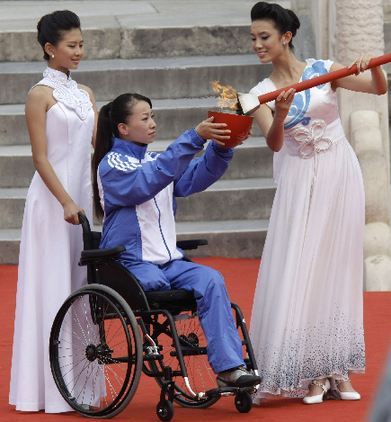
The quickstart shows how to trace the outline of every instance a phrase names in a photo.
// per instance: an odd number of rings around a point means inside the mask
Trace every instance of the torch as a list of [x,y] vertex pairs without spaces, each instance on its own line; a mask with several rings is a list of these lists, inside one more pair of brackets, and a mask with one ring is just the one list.
[[[326,83],[357,73],[358,69],[357,64],[324,74],[320,76],[297,83],[288,86],[259,96],[248,93],[242,93],[238,94],[238,100],[243,111],[243,114],[247,115],[253,113],[260,105],[276,99],[281,92],[293,88],[298,92]],[[367,68],[371,68],[391,62],[391,52],[371,59]]]
[[231,148],[243,142],[249,136],[253,120],[253,116],[245,116],[240,106],[240,103],[238,99],[238,93],[231,85],[221,85],[217,80],[211,83],[212,90],[218,94],[218,106],[220,111],[208,111],[208,117],[214,117],[213,123],[227,123],[227,128],[231,131],[229,140],[223,141],[227,148]]

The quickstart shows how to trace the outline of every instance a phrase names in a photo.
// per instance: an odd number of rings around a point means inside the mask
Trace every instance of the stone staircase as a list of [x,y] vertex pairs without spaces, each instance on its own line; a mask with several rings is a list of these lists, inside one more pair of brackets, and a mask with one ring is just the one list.
[[[95,19],[93,25],[83,25],[86,45],[92,44],[89,55],[73,76],[79,82],[92,87],[99,106],[122,92],[139,92],[150,97],[153,101],[158,127],[158,139],[150,149],[162,151],[185,129],[192,127],[207,116],[207,110],[216,107],[216,99],[212,96],[210,82],[216,80],[233,86],[240,91],[246,91],[269,73],[269,65],[261,66],[250,50],[247,12],[253,3],[244,1],[241,6],[246,10],[227,25],[214,25],[209,14],[209,24],[198,26],[196,16],[194,26],[172,27],[168,16],[166,27],[150,19],[150,27],[125,28],[123,23],[118,27],[107,18]],[[206,238],[210,244],[192,254],[238,257],[260,257],[275,189],[272,179],[272,154],[255,127],[253,136],[236,149],[234,158],[224,177],[204,192],[185,198],[178,198],[177,226],[179,239],[199,237]],[[4,52],[4,42],[0,47],[0,112],[0,263],[17,263],[20,231],[27,188],[34,171],[24,116],[24,101],[29,88],[40,79],[45,64],[40,61],[41,53],[35,42],[34,29],[23,29],[23,21],[18,31],[9,31],[9,49]],[[128,17],[128,25],[134,25],[134,17]],[[148,2],[131,2],[140,7]],[[20,47],[11,55],[12,45]],[[4,31],[0,32],[0,41],[4,36]],[[295,49],[300,53],[300,44]],[[207,49],[207,55],[200,54]]]

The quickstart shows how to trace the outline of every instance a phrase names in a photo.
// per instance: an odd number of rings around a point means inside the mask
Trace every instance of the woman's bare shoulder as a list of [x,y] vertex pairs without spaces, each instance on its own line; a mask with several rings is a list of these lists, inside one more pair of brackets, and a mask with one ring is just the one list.
[[50,87],[43,85],[35,85],[35,86],[31,88],[27,95],[27,99],[30,100],[34,100],[38,101],[48,99],[48,100],[52,98],[53,89]]

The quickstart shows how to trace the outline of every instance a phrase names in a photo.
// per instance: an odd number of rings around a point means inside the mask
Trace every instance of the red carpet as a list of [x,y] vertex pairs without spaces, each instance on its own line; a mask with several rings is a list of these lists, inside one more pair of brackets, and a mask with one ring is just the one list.
[[[254,407],[249,414],[239,414],[234,406],[232,397],[223,398],[211,408],[204,410],[185,409],[175,406],[175,415],[173,420],[178,422],[191,420],[198,421],[221,421],[229,419],[233,422],[239,421],[294,422],[319,422],[335,420],[339,422],[353,422],[366,421],[382,372],[391,342],[391,293],[381,293],[374,292],[365,294],[365,321],[367,356],[367,374],[352,377],[354,385],[362,395],[362,400],[358,402],[329,401],[319,405],[307,406],[303,405],[300,400],[278,398],[266,401],[260,408]],[[8,404],[8,396],[16,282],[16,266],[1,266],[0,271],[0,291],[2,300],[0,311],[1,334],[0,339],[0,421],[35,422],[60,422],[85,421],[88,419],[73,414],[53,415],[41,413],[17,413]],[[259,261],[242,259],[222,259],[209,258],[197,260],[221,271],[225,277],[230,295],[232,300],[240,305],[248,321],[250,316],[253,294]],[[137,422],[158,420],[155,414],[155,406],[159,398],[159,390],[154,380],[142,375],[141,383],[133,400],[125,411],[112,420],[116,421]]]

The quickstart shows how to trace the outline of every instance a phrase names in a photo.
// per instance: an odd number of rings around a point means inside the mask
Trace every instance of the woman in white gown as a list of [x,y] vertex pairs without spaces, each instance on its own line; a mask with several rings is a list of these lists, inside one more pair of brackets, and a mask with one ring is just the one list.
[[49,413],[63,412],[71,409],[62,398],[54,383],[50,369],[48,354],[50,329],[56,313],[68,295],[86,281],[85,267],[78,267],[78,261],[82,247],[82,233],[78,223],[78,212],[83,211],[90,219],[92,215],[92,203],[90,169],[91,143],[94,135],[95,121],[94,99],[89,88],[79,86],[70,78],[70,70],[76,69],[83,54],[83,44],[79,19],[72,11],[58,11],[42,17],[38,25],[38,40],[43,48],[48,65],[41,81],[30,90],[26,104],[26,116],[36,171],[28,191],[24,212],[19,261],[16,309],[9,402],[21,411],[33,411],[44,410]]
[[[361,397],[353,388],[348,377],[350,372],[363,372],[365,368],[365,354],[362,307],[364,196],[362,177],[358,161],[343,131],[338,111],[336,89],[341,87],[356,91],[383,94],[387,91],[387,83],[380,68],[373,68],[369,75],[360,73],[367,68],[368,58],[361,58],[356,61],[359,70],[355,75],[295,94],[294,90],[283,91],[276,100],[260,107],[253,115],[274,154],[274,176],[277,186],[253,304],[250,332],[262,381],[254,399],[255,403],[268,394],[304,397],[304,403],[321,403],[331,383],[341,399],[356,400]],[[275,4],[259,2],[251,10],[253,48],[262,63],[273,63],[271,75],[253,88],[251,92],[258,95],[341,68],[340,64],[325,60],[310,59],[303,62],[296,58],[293,51],[292,40],[300,24],[295,13]]]

